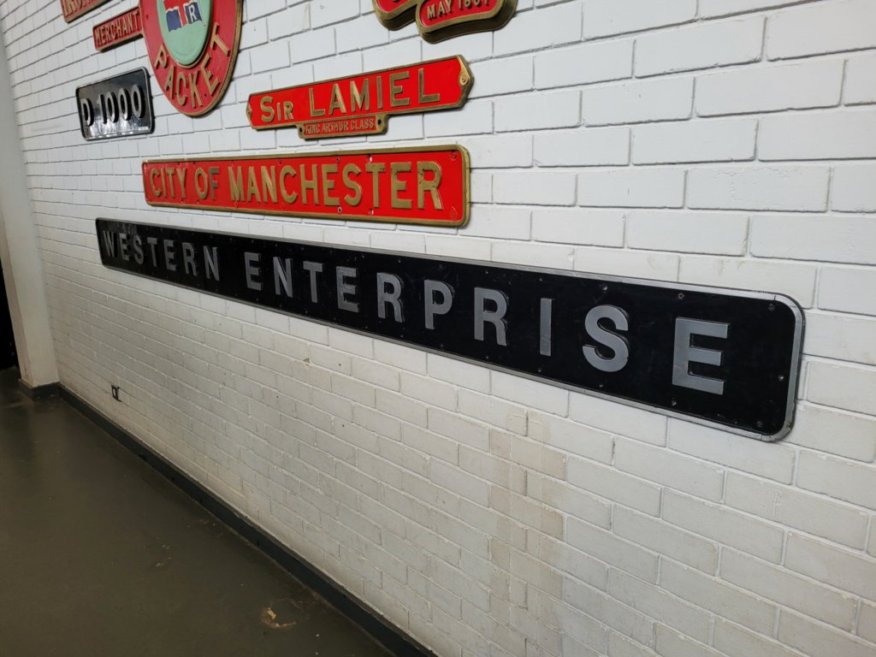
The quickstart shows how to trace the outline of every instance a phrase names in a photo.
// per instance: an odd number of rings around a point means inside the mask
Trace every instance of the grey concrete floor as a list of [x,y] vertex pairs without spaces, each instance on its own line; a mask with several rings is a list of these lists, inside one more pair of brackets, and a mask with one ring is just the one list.
[[373,657],[390,655],[364,633],[108,435],[60,399],[33,403],[18,392],[15,370],[0,371],[0,657],[177,657],[274,657]]

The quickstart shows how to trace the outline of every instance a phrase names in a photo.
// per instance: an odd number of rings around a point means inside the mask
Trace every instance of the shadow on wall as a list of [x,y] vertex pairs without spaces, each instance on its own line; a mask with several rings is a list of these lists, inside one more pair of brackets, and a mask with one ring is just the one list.
[[0,267],[0,370],[17,365],[17,356],[14,339],[12,326],[2,269]]

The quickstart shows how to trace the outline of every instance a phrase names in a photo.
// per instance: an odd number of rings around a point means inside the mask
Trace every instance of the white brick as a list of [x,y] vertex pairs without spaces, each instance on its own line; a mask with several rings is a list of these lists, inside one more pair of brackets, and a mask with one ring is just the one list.
[[838,165],[833,170],[831,190],[831,205],[834,210],[849,212],[876,212],[876,187],[873,183],[876,178],[876,166],[868,164]]
[[636,126],[633,131],[633,143],[632,156],[634,164],[659,164],[689,162],[712,162],[753,160],[755,152],[756,121],[749,119],[717,119],[713,120],[678,122]]
[[637,409],[627,408],[621,412],[617,406],[618,402],[609,401],[581,394],[572,394],[570,401],[570,418],[577,421],[606,431],[636,438],[656,444],[665,444],[667,419],[659,414]]
[[836,365],[825,362],[815,362],[810,365],[808,372],[808,386],[807,399],[814,402],[847,410],[876,416],[876,397],[872,393],[876,384],[876,369],[870,368]]
[[631,248],[734,255],[742,255],[747,247],[748,216],[743,214],[716,213],[668,212],[630,212],[627,221],[627,243]]
[[850,638],[848,634],[841,633],[827,626],[814,622],[792,613],[783,612],[780,618],[778,638],[783,642],[801,650],[811,657],[835,657],[839,655],[846,657],[872,657],[875,647],[871,644]]
[[538,53],[535,58],[535,86],[540,89],[593,83],[631,77],[633,64],[633,40],[614,40],[610,41],[584,44],[570,47],[549,50]]
[[576,190],[576,178],[574,174],[561,172],[517,172],[513,173],[498,173],[494,175],[494,194],[501,203],[522,203],[540,205],[570,206],[574,203]]
[[741,441],[725,432],[673,419],[669,423],[669,448],[706,460],[788,484],[792,481],[795,459],[795,452],[780,445],[759,442],[753,440]]
[[760,17],[723,21],[705,22],[670,30],[664,30],[639,37],[636,43],[636,75],[640,77],[662,73],[684,71],[757,61],[761,56],[764,20]]
[[508,26],[494,35],[494,53],[499,55],[546,48],[579,41],[581,36],[581,6],[577,3],[566,3],[552,7],[542,7],[530,13],[526,21],[512,20]]
[[694,19],[696,12],[696,0],[629,0],[622,4],[607,0],[584,0],[584,36],[589,38],[636,31],[684,22]]
[[673,78],[626,82],[584,88],[582,95],[582,116],[584,125],[591,126],[647,122],[659,120],[686,119],[691,115],[693,92],[693,82],[692,78],[679,77]]
[[851,316],[816,313],[811,313],[807,318],[804,352],[808,354],[872,365],[876,365],[876,320]]
[[853,547],[864,548],[869,518],[865,512],[851,506],[837,503],[827,498],[802,492],[794,488],[782,486],[730,472],[727,479],[725,493],[725,503],[729,506],[742,510],[760,517]]
[[876,470],[871,465],[804,451],[800,453],[797,480],[797,485],[803,488],[872,509],[876,509]]
[[728,585],[720,580],[669,560],[661,562],[660,585],[678,597],[713,613],[718,617],[726,619],[765,634],[771,633],[774,626],[777,613],[775,606],[747,592]]
[[837,105],[840,99],[843,67],[841,61],[821,61],[764,66],[752,69],[740,68],[703,75],[697,79],[695,106],[698,115],[703,116],[825,107]]
[[702,642],[708,641],[710,617],[706,612],[671,595],[659,588],[648,586],[642,581],[618,571],[609,571],[608,593],[634,608]]
[[784,533],[779,527],[721,506],[710,504],[667,490],[664,494],[662,516],[666,521],[700,535],[720,542],[773,562],[778,562],[781,556]]
[[771,638],[754,633],[739,626],[719,618],[716,622],[714,634],[714,646],[727,655],[756,655],[760,657],[799,657],[801,653],[785,647]]
[[589,428],[563,418],[548,414],[543,414],[531,411],[529,415],[528,434],[533,439],[567,453],[575,454],[604,463],[610,463],[612,457],[614,441],[609,433]]
[[657,519],[617,506],[613,515],[612,528],[617,535],[661,554],[669,554],[671,558],[708,573],[715,573],[718,562],[718,550],[716,544],[679,529]]
[[866,110],[847,112],[824,112],[764,117],[761,121],[758,138],[758,157],[762,160],[812,160],[875,157],[876,153],[876,111]]
[[567,478],[569,483],[604,498],[612,500],[652,515],[657,515],[660,508],[660,487],[656,485],[622,473],[613,468],[584,459],[569,458],[567,465]]
[[[560,91],[547,94],[536,95],[522,94],[498,98],[494,102],[496,131],[501,132],[573,127],[580,123],[580,99],[578,91]],[[543,111],[546,105],[553,109],[549,112]],[[458,121],[457,117],[451,117],[450,121]]]
[[[769,20],[766,40],[767,54],[770,59],[788,58],[850,50],[876,46],[876,35],[866,27],[876,22],[876,7],[868,0],[827,0],[816,4],[785,9],[772,15]],[[806,34],[807,38],[801,39],[800,34]]]
[[620,168],[604,170],[589,170],[578,175],[578,204],[584,206],[609,207],[636,207],[677,208],[683,206],[685,178],[684,170],[677,168]]
[[630,572],[638,577],[651,582],[657,581],[657,556],[634,544],[618,538],[609,532],[588,524],[570,518],[567,522],[566,538],[569,544],[610,565]]
[[829,310],[876,315],[876,299],[872,295],[862,294],[861,290],[876,289],[876,272],[871,269],[831,268],[824,268],[821,272],[819,283],[818,300],[818,307]]
[[702,168],[691,170],[688,175],[688,202],[691,208],[717,209],[822,211],[826,209],[829,170],[821,167],[767,166],[739,166],[731,167]]
[[[857,604],[854,597],[836,591],[817,582],[751,557],[731,550],[727,550],[722,553],[721,572],[722,578],[740,587],[768,599],[838,627],[850,629],[854,622]],[[759,631],[770,636],[772,627]],[[748,626],[755,630],[759,628]]]
[[553,131],[535,134],[534,143],[534,163],[538,166],[555,166],[626,165],[629,161],[630,132],[625,128],[581,128],[576,130]]
[[534,211],[532,215],[532,238],[537,241],[569,243],[570,244],[586,244],[618,247],[623,245],[625,216],[623,212],[612,210],[541,208]]
[[804,307],[810,307],[814,302],[816,267],[800,264],[783,263],[779,264],[761,260],[730,258],[691,257],[681,258],[679,280],[683,282],[732,288],[766,291],[788,295]]
[[714,501],[721,498],[723,486],[724,471],[720,468],[676,454],[664,448],[655,447],[634,441],[617,439],[615,449],[615,466],[620,470],[666,486]]
[[693,640],[665,626],[657,624],[656,629],[656,649],[659,655],[671,655],[674,657],[721,657],[720,654],[712,650],[702,643]]
[[794,429],[786,442],[864,462],[872,462],[876,457],[876,419],[841,412],[836,410],[808,404],[803,404],[798,407]]
[[846,104],[876,103],[876,53],[865,53],[850,57],[846,66],[846,74],[843,99]]

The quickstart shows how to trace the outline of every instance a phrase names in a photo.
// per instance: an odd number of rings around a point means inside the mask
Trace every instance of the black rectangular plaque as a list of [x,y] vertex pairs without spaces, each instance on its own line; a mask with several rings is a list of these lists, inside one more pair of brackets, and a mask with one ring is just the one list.
[[89,141],[139,135],[150,134],[154,129],[154,118],[148,72],[144,67],[95,83],[79,87],[76,91],[77,104],[81,130],[84,138]]
[[97,219],[97,234],[102,262],[105,266],[411,345],[552,384],[629,403],[767,441],[780,439],[792,425],[803,331],[803,314],[796,302],[782,295],[583,274],[574,272],[345,248]]

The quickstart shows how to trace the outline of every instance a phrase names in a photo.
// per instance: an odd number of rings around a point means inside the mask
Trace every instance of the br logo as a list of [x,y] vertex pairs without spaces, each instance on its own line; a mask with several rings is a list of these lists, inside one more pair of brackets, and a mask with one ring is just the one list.
[[159,6],[159,19],[162,36],[171,54],[181,66],[189,66],[199,58],[204,49],[209,35],[208,28],[212,13],[212,0],[154,0]]
[[212,110],[220,101],[230,83],[239,47],[242,18],[242,0],[140,0],[143,23],[143,32],[156,81],[172,105],[179,111],[190,116],[200,116]]

